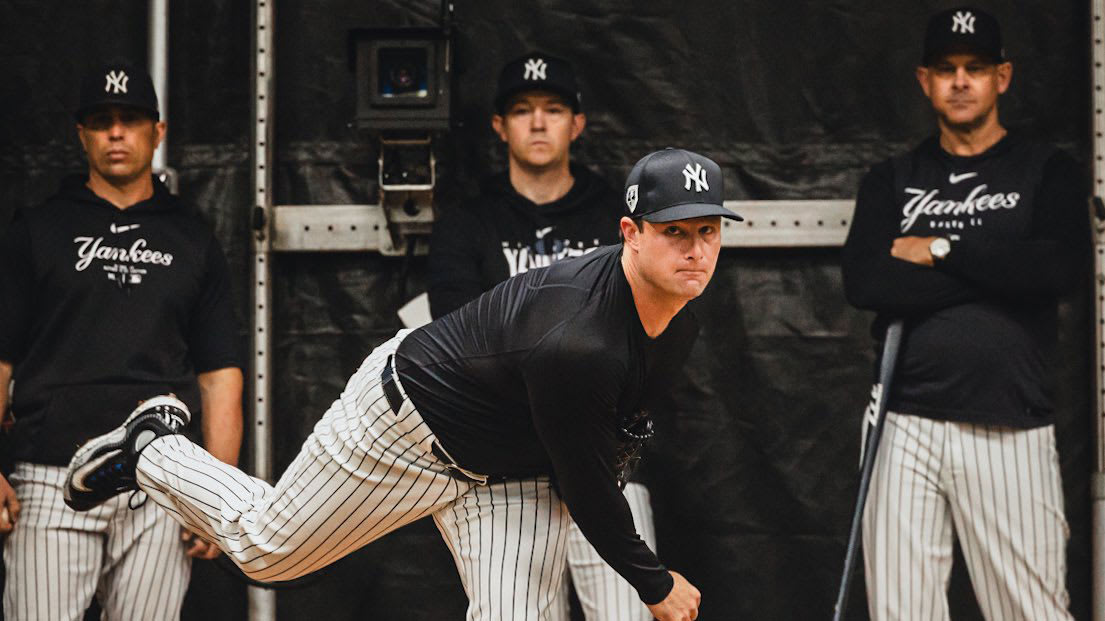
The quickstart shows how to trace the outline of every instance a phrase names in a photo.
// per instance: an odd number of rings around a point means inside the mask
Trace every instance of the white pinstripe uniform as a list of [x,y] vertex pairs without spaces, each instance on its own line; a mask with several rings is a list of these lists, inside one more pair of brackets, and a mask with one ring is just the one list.
[[[568,566],[575,589],[587,621],[649,621],[653,618],[647,607],[641,601],[635,589],[606,563],[584,536],[574,521],[571,525],[568,548]],[[646,486],[631,482],[626,485],[624,494],[630,506],[636,531],[649,547],[656,552],[656,538],[649,492]],[[562,618],[568,618],[566,602]],[[565,601],[569,595],[565,592],[563,597]]]
[[546,477],[482,484],[452,476],[446,464],[432,453],[435,438],[396,381],[405,401],[396,413],[389,406],[381,380],[382,371],[407,331],[403,331],[370,354],[306,440],[300,453],[274,487],[225,465],[180,435],[160,437],[143,450],[137,468],[138,486],[182,523],[218,545],[249,577],[264,581],[290,580],[325,566],[397,528],[431,514],[452,553],[470,602],[467,620],[549,620],[563,577],[570,519]]
[[1038,621],[1073,619],[1067,611],[1069,601],[1065,586],[1065,546],[1069,533],[1063,514],[1063,499],[1053,426],[1023,429],[942,421],[890,412],[884,428],[863,520],[863,535],[870,615],[873,620],[949,620],[946,591],[952,564],[953,536],[959,538],[981,610],[987,619]]
[[180,537],[180,529],[167,514],[151,502],[132,510],[128,508],[129,495],[121,495],[86,513],[73,512],[62,501],[66,471],[63,467],[18,462],[9,480],[22,504],[18,524],[4,541],[4,559],[7,569],[4,593],[4,612],[6,621],[80,621],[96,594],[106,621],[160,621],[178,619],[192,565]]

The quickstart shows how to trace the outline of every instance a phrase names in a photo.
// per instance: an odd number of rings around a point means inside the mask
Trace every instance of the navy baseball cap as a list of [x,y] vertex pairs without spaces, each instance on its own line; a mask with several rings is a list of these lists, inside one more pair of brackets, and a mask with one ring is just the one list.
[[625,204],[628,211],[627,216],[633,218],[640,217],[649,222],[660,223],[692,218],[711,216],[719,216],[742,222],[741,217],[723,206],[723,185],[720,167],[712,160],[696,153],[680,149],[667,148],[647,155],[637,162],[627,178],[625,189]]
[[943,56],[953,53],[974,53],[995,63],[1004,62],[1004,53],[999,25],[996,18],[985,12],[971,7],[960,7],[947,10],[935,15],[929,20],[925,34],[922,65],[929,66]]
[[562,96],[575,112],[580,112],[582,98],[576,80],[574,69],[569,61],[539,52],[531,52],[505,64],[500,73],[494,104],[496,112],[502,114],[510,97],[522,92],[537,90],[552,92]]
[[99,65],[87,72],[81,83],[80,102],[75,114],[77,121],[81,122],[85,116],[92,108],[103,105],[117,105],[134,107],[149,112],[154,120],[159,120],[158,102],[156,93],[150,76],[146,70],[126,61]]

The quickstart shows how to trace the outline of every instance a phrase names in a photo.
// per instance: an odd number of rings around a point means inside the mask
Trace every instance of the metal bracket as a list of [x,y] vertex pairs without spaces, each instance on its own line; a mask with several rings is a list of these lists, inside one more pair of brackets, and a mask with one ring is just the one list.
[[[379,142],[378,171],[378,181],[381,193],[401,191],[424,191],[432,193],[436,180],[436,160],[433,153],[432,138],[428,136],[416,138],[399,138],[382,135]],[[419,161],[414,167],[419,170],[408,170],[407,165],[414,164],[408,159],[412,154],[425,157],[425,161]]]
[[[793,201],[726,201],[725,205],[745,218],[744,222],[723,221],[722,241],[723,247],[831,247],[843,245],[850,224],[854,203],[850,200],[797,200]],[[388,229],[388,220],[381,205],[285,205],[272,208],[272,250],[280,252],[353,252],[370,251],[388,255],[402,254],[407,250],[394,240]],[[429,219],[424,215],[409,216],[410,224],[419,223],[428,227]],[[424,254],[428,248],[424,239],[418,238],[415,254]],[[391,215],[393,222],[401,213],[393,210]]]
[[383,209],[380,205],[292,205],[288,206],[275,206],[272,210],[272,250],[279,252],[314,252],[393,251],[392,243]]
[[854,209],[854,200],[794,200],[790,201],[725,201],[725,206],[743,217],[744,222],[723,221],[722,247],[828,247],[841,246],[846,238]]

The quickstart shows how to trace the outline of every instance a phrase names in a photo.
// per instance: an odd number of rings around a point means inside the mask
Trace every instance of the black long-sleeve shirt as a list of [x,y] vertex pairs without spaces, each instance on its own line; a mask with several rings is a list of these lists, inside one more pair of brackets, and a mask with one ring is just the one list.
[[[892,410],[940,419],[1030,427],[1051,423],[1054,389],[1050,375],[1056,336],[1056,296],[1071,289],[1085,273],[1089,235],[1082,180],[1074,161],[1062,152],[1011,133],[985,152],[971,157],[952,156],[941,148],[937,137],[931,137],[907,155],[875,165],[860,185],[853,222],[842,255],[845,294],[852,305],[879,313],[873,328],[877,338],[891,317],[907,318],[907,331],[889,404]],[[891,257],[893,239],[904,236],[939,236],[951,239],[951,254],[930,268]]]
[[680,312],[661,335],[652,340],[644,333],[621,263],[621,246],[611,246],[509,279],[458,310],[408,335],[397,350],[396,367],[406,392],[444,447],[463,467],[484,474],[522,477],[552,474],[575,522],[605,561],[635,587],[645,603],[659,603],[672,588],[671,576],[635,532],[630,509],[616,482],[615,457],[620,450],[619,425],[653,403],[654,395],[665,390],[688,355],[699,328],[689,312]]

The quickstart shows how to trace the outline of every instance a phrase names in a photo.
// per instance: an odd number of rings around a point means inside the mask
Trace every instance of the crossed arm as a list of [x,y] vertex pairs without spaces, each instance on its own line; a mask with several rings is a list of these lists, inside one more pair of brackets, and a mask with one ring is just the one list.
[[889,166],[874,167],[860,186],[853,224],[841,255],[846,298],[856,307],[899,315],[922,314],[962,303],[994,298],[1020,299],[1024,296],[1055,296],[1073,288],[1084,271],[1090,238],[1083,190],[1076,165],[1066,155],[1058,154],[1049,160],[1043,171],[1029,232],[1020,239],[1006,239],[981,235],[954,242],[948,258],[935,266],[928,246],[934,237],[902,236],[898,221],[900,214],[895,208]]

